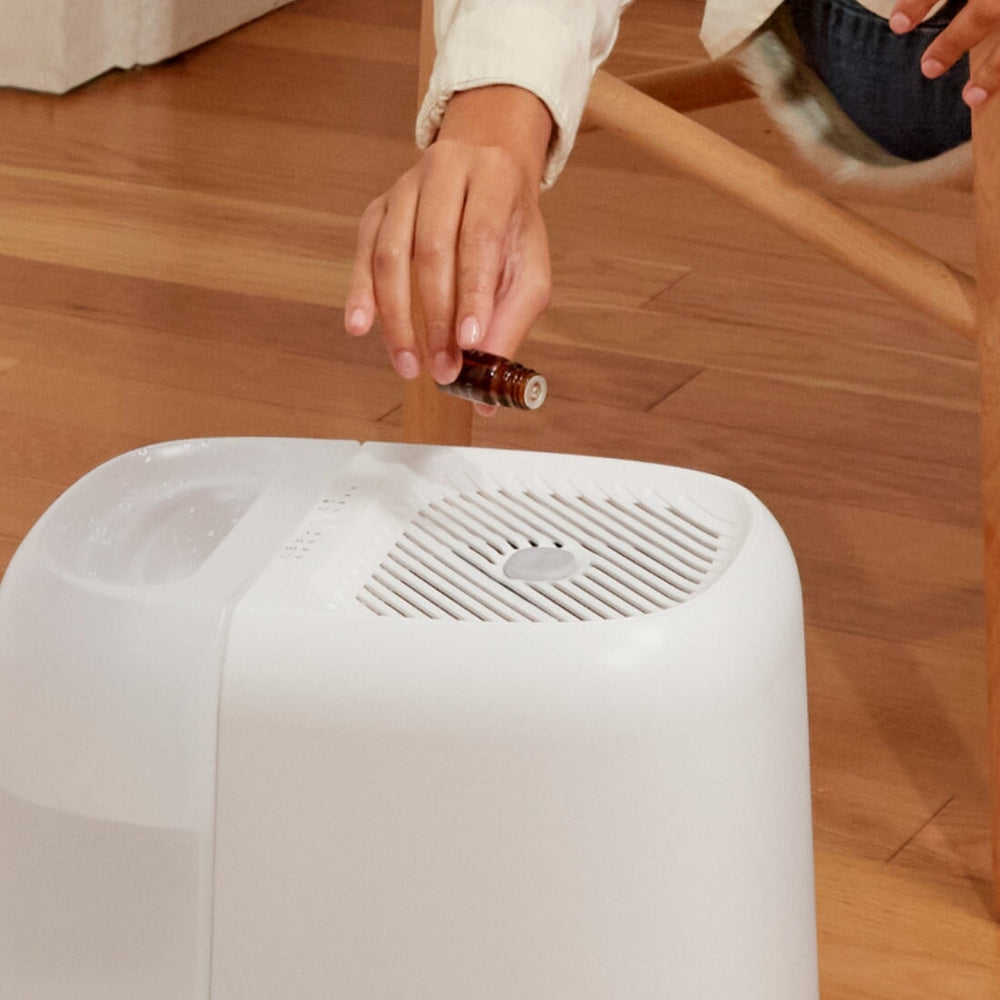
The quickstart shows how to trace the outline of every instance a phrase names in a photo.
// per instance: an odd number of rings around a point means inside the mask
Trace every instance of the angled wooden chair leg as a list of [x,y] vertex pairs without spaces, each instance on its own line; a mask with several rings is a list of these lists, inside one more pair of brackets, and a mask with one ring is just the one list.
[[981,387],[981,438],[985,560],[984,567],[988,694],[988,718],[990,762],[993,884],[996,913],[1000,916],[1000,103],[996,99],[973,114],[978,291],[977,318]]
[[[677,111],[684,113],[755,98],[756,94],[734,61],[728,59],[706,60],[691,64],[621,77],[622,81],[636,90]],[[592,131],[602,126],[585,113],[580,131]]]
[[975,336],[975,285],[971,278],[888,231],[866,221],[792,179],[780,169],[606,73],[597,72],[588,103],[589,119],[686,175],[699,180],[763,216],[890,293],[965,336]]
[[[461,400],[442,394],[427,374],[405,384],[403,403],[403,435],[406,441],[414,443],[453,445],[470,445],[472,436],[473,407]],[[419,49],[417,101],[421,101],[430,77],[434,56],[433,0],[422,0]],[[413,321],[419,337],[423,337],[423,318],[414,295]]]
[[624,81],[641,92],[678,111],[687,112],[756,98],[755,92],[740,70],[736,63],[728,59],[704,60],[694,64],[624,77]]

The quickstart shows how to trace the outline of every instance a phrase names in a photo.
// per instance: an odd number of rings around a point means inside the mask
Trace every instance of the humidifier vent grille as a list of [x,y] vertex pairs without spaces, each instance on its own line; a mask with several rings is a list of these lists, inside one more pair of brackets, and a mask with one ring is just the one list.
[[670,501],[652,492],[640,495],[621,489],[556,490],[549,487],[502,486],[453,493],[425,503],[416,513],[356,596],[362,607],[377,615],[421,619],[487,622],[569,622],[614,620],[659,612],[687,602],[705,590],[722,571],[734,551],[733,525],[684,499]]

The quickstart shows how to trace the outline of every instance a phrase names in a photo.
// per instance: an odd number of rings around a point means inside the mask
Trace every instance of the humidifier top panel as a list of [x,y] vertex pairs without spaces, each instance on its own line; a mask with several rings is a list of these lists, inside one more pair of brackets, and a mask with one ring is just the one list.
[[682,469],[608,459],[523,452],[369,444],[336,471],[329,486],[259,582],[257,600],[265,593],[268,603],[304,603],[347,614],[419,621],[486,622],[572,622],[614,620],[657,613],[688,603],[708,590],[737,557],[750,536],[760,504],[743,488],[713,476]]

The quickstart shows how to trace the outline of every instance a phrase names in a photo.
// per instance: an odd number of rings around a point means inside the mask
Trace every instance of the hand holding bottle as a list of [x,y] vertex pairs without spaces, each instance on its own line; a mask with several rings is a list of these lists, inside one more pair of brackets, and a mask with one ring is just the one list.
[[[548,303],[552,287],[547,236],[537,199],[553,122],[544,104],[532,94],[514,86],[491,86],[459,93],[450,100],[437,140],[391,188],[368,206],[360,222],[356,255],[344,313],[347,333],[358,336],[368,333],[378,315],[389,356],[397,372],[408,380],[426,369],[440,385],[453,381],[460,371],[463,349],[480,349],[510,358]],[[412,321],[413,307],[421,309],[427,334],[420,342]]]

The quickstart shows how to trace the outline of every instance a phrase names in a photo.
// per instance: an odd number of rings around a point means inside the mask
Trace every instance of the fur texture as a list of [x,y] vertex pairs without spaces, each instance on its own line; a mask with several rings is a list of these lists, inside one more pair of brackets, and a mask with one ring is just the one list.
[[971,142],[924,161],[914,162],[895,157],[861,132],[841,109],[817,75],[806,65],[798,39],[787,15],[780,9],[746,44],[737,55],[742,71],[757,93],[773,119],[805,159],[841,185],[866,189],[907,189],[934,186],[971,187],[972,176]]

